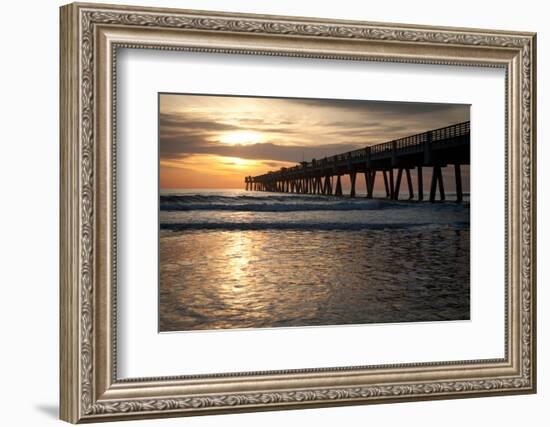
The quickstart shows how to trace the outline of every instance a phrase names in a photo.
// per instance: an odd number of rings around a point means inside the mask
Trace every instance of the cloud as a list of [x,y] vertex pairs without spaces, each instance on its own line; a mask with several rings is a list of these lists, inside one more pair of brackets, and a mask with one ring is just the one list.
[[419,115],[439,113],[458,109],[463,110],[470,107],[466,104],[428,103],[406,102],[380,101],[348,100],[328,99],[288,99],[288,102],[298,106],[330,109],[353,113],[362,112],[367,112],[370,114],[398,117],[403,117],[409,115]]
[[279,166],[279,163],[275,162],[267,161],[263,161],[265,162],[261,162],[265,165],[269,167],[273,167],[272,168]]
[[166,113],[160,113],[160,117],[159,124],[161,131],[180,130],[184,129],[189,130],[216,131],[223,131],[239,129],[241,127],[230,124],[213,120],[201,119],[203,120],[190,118],[188,114]]

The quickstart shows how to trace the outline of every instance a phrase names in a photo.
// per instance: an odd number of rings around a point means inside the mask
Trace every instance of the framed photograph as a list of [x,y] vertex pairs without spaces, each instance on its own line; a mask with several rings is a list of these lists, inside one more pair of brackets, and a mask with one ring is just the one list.
[[61,7],[61,303],[61,418],[72,423],[221,413],[529,393],[536,392],[535,245],[535,34],[529,33],[87,4],[73,4]]

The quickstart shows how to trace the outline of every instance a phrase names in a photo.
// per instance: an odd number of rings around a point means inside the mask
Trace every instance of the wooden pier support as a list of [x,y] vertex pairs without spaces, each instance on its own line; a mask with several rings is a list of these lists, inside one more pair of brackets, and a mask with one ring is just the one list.
[[367,170],[365,173],[366,186],[367,190],[367,198],[372,199],[373,197],[373,193],[374,185],[376,174],[376,170]]
[[335,196],[341,196],[343,195],[341,181],[341,175],[337,175],[337,179],[335,192]]
[[350,180],[351,186],[350,193],[350,197],[355,197],[356,193],[355,189],[356,177],[356,172],[351,172],[350,175]]
[[439,173],[438,171],[439,177],[439,181],[438,179],[439,184],[440,200],[443,201],[445,200],[445,195],[444,186],[441,168],[439,168]]
[[390,168],[388,172],[389,178],[389,195],[390,199],[394,199],[394,179],[393,168]]
[[383,175],[385,188],[386,193],[386,197],[388,198],[392,195],[391,194],[389,186],[388,179],[387,175],[386,170],[384,170],[382,171]]
[[441,166],[436,165],[433,168],[430,193],[430,202],[434,202],[436,193],[437,187],[439,187],[440,196],[440,200],[443,201],[445,200],[445,196],[443,180],[442,175]]
[[434,166],[433,169],[431,182],[430,189],[430,199],[429,197],[430,202],[434,202],[435,201],[435,197],[437,185],[438,176],[437,171],[438,166]]
[[407,181],[409,193],[409,200],[412,200],[414,197],[414,193],[410,169],[406,168],[408,169],[405,170],[406,174]]
[[459,163],[454,165],[455,175],[455,179],[456,197],[456,201],[461,203],[463,199],[462,184],[461,171],[461,167]]
[[397,201],[399,197],[400,185],[401,182],[403,169],[399,167],[398,171],[396,181],[392,198]]
[[423,173],[422,166],[418,166],[417,169],[418,192],[418,200],[421,201],[423,200],[423,193],[424,195],[423,188]]
[[324,190],[323,194],[328,195],[332,195],[332,177],[331,175],[327,175],[325,178],[324,186]]

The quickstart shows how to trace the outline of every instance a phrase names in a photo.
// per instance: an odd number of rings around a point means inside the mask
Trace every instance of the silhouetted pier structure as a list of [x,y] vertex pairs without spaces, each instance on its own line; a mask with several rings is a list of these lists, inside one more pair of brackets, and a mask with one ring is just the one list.
[[445,192],[441,167],[454,165],[456,200],[461,203],[463,196],[461,177],[461,165],[470,165],[470,122],[468,121],[340,154],[309,162],[302,162],[295,167],[285,168],[254,177],[250,176],[245,178],[246,190],[307,194],[343,196],[341,177],[349,174],[351,186],[349,197],[355,197],[357,174],[365,174],[367,198],[373,198],[374,185],[378,172],[382,174],[387,198],[399,200],[401,182],[404,174],[407,181],[409,200],[414,198],[414,191],[410,170],[417,169],[417,199],[424,200],[422,168],[432,167],[432,174],[429,200],[433,203],[439,190],[439,200],[445,200]]

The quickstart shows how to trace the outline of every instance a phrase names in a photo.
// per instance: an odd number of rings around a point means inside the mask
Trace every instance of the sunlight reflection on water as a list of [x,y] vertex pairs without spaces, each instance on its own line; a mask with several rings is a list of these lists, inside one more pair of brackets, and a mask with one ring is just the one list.
[[336,230],[272,230],[206,230],[160,231],[160,331],[209,329],[278,327],[468,319],[470,306],[469,295],[469,228],[442,225],[437,227],[418,227],[396,229]]

